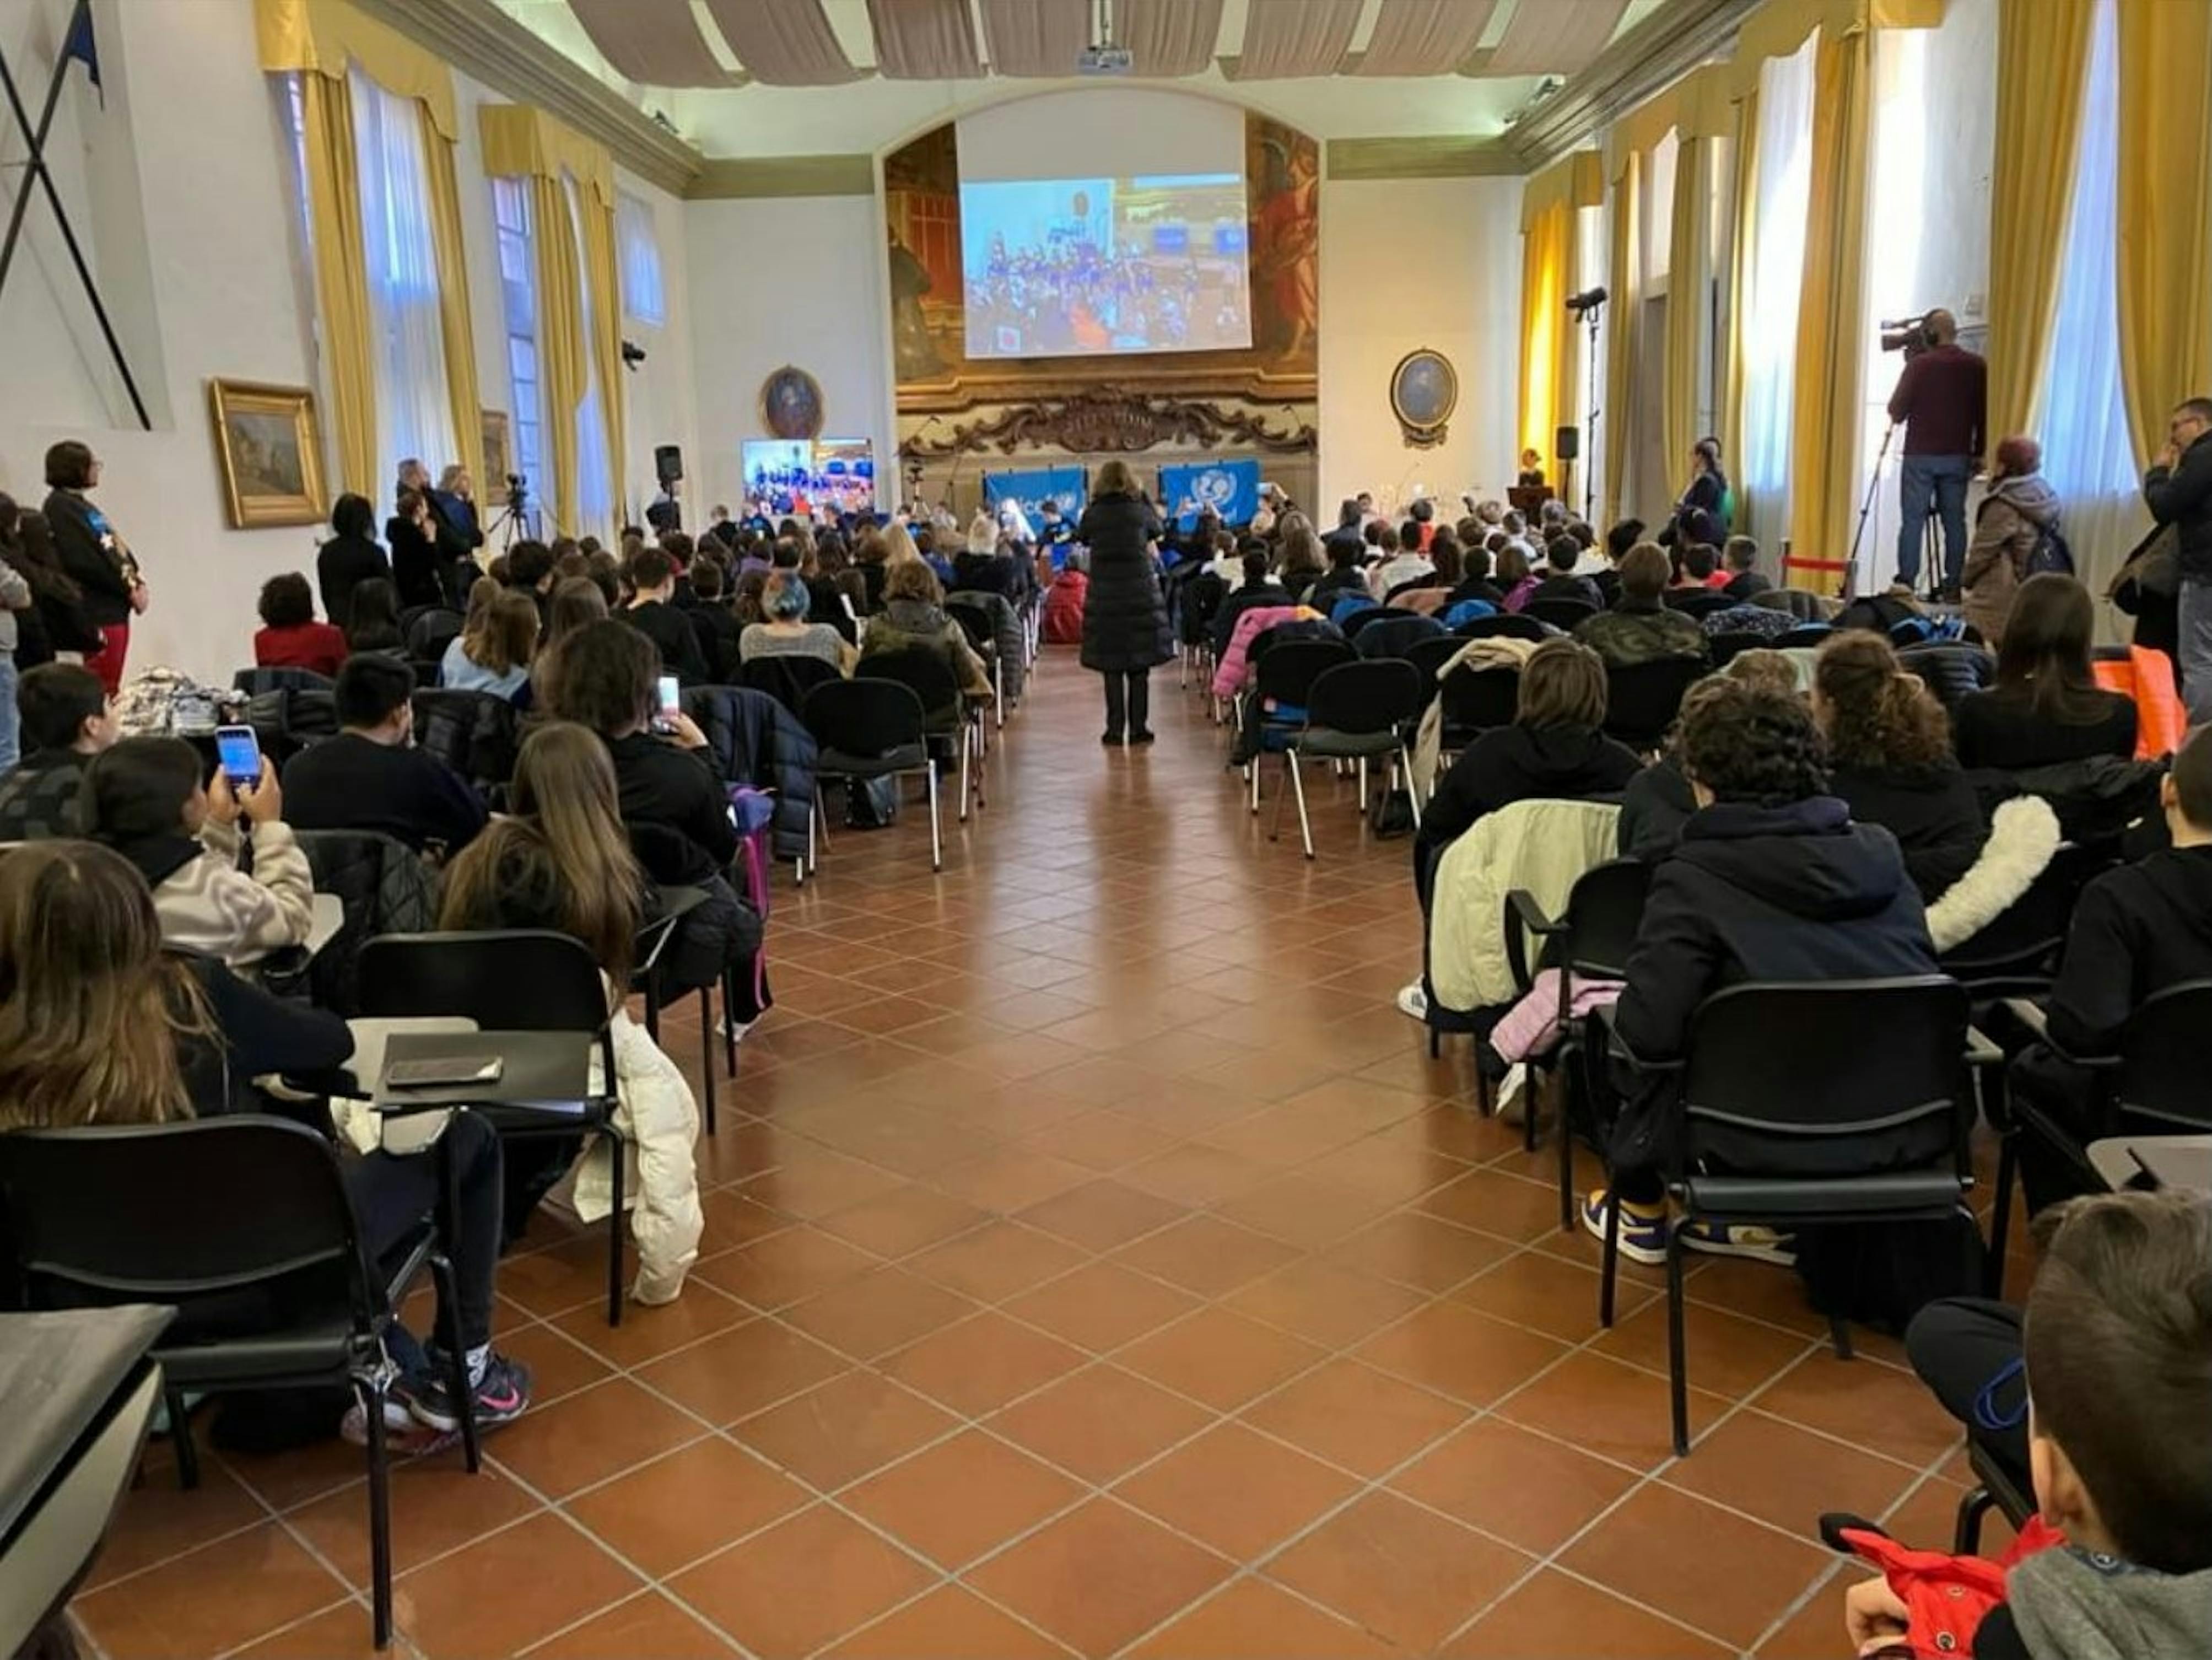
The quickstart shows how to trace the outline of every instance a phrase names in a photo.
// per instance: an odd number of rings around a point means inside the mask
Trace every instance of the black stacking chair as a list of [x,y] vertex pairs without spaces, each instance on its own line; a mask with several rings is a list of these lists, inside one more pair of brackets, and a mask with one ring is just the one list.
[[1686,690],[1708,671],[1704,660],[1683,657],[1663,659],[1626,666],[1609,666],[1606,733],[1631,747],[1647,753],[1656,749],[1676,719]]
[[[1695,1012],[1684,1057],[1665,1062],[1625,1056],[1640,1072],[1676,1078],[1678,1108],[1663,1176],[1676,1219],[1786,1229],[1848,1223],[1941,1222],[1962,1213],[1973,1181],[1967,1141],[1975,1108],[1968,1071],[2002,1065],[2002,1055],[1972,1031],[1966,990],[1942,975],[1809,983],[1745,982],[1712,994]],[[1689,1452],[1680,1226],[1669,1231],[1667,1260],[1669,1358],[1674,1452]],[[1601,1295],[1601,1323],[1611,1326],[1618,1265],[1619,1193],[1609,1183]],[[1831,1316],[1832,1335],[1839,1357],[1850,1358],[1850,1342],[1841,1317]]]
[[[0,1137],[0,1203],[9,1225],[2,1231],[22,1307],[48,1309],[137,1303],[174,1305],[179,1314],[155,1346],[181,1486],[196,1487],[199,1471],[185,1395],[350,1385],[365,1409],[374,1645],[386,1647],[392,1628],[389,1474],[384,1406],[392,1375],[382,1343],[397,1304],[427,1266],[449,1320],[455,1304],[451,1269],[429,1215],[385,1262],[371,1262],[330,1138],[288,1119],[244,1115],[170,1123],[17,1130]],[[439,1333],[456,1400],[469,1401],[459,1333],[449,1326]],[[480,1460],[473,1415],[460,1414],[466,1467],[474,1473]]]
[[[1411,759],[1406,747],[1407,726],[1419,716],[1422,702],[1420,677],[1413,666],[1397,659],[1340,663],[1324,670],[1312,680],[1304,704],[1305,723],[1289,738],[1284,760],[1297,807],[1304,857],[1315,858],[1298,761],[1301,756],[1358,762],[1361,805],[1364,808],[1369,760],[1385,757],[1395,768],[1402,765],[1410,788]],[[1279,796],[1271,841],[1279,835],[1283,799]]]
[[[896,680],[865,678],[827,682],[806,694],[801,716],[820,746],[816,766],[817,785],[916,775],[926,778],[931,822],[933,871],[942,870],[941,830],[936,771],[928,751],[924,708],[921,698],[908,686]],[[817,821],[826,822],[826,815],[817,802]],[[829,845],[825,822],[822,844]]]

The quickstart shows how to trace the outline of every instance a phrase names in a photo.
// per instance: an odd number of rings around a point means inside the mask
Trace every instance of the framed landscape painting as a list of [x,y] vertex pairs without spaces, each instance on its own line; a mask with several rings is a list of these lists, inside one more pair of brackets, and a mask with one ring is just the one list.
[[210,407],[230,525],[242,528],[320,524],[330,511],[321,471],[320,438],[313,392],[307,388],[216,379],[209,381]]

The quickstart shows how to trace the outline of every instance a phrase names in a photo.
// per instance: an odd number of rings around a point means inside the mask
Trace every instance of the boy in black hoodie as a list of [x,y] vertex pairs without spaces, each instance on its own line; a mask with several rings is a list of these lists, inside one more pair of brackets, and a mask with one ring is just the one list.
[[[2104,1122],[2105,1097],[2093,1076],[2063,1056],[2090,1058],[2113,1055],[2130,1013],[2153,994],[2190,981],[2212,977],[2212,728],[2197,727],[2179,748],[2160,791],[2172,846],[2090,882],[2075,907],[2061,967],[2047,1005],[2048,1044],[2032,1044],[2012,1064],[2009,1084],[2081,1143],[2129,1128]],[[2072,1161],[2032,1136],[2021,1142],[2021,1176],[2031,1213],[2083,1188]]]
[[[2008,1572],[2004,1597],[1974,1630],[1971,1651],[1982,1660],[2197,1660],[2212,1648],[2212,1204],[2203,1195],[2167,1191],[2111,1194],[2068,1201],[2037,1219],[2042,1257],[2021,1332],[2029,1400],[2027,1457],[2038,1511],[2068,1541],[2027,1555]],[[1911,1610],[1883,1578],[1852,1585],[1845,1599],[1848,1638],[1860,1656],[1925,1652],[1905,1641]]]
[[[1829,794],[1822,742],[1807,706],[1796,697],[1729,681],[1702,692],[1686,714],[1676,746],[1698,808],[1684,824],[1680,845],[1656,867],[1612,1025],[1632,1054],[1649,1062],[1681,1057],[1698,1006],[1723,986],[1749,980],[1802,982],[1911,976],[1939,972],[1920,900],[1890,831],[1853,823],[1845,803]],[[1604,1135],[1610,1174],[1622,1197],[1620,1251],[1634,1262],[1664,1263],[1668,1225],[1662,1175],[1675,1116],[1672,1079],[1638,1080]],[[1788,1261],[1766,1230],[1697,1225],[1683,1241],[1698,1249]],[[1588,1082],[1601,1124],[1618,1087],[1605,1061],[1607,1043],[1593,1042]],[[1606,1194],[1601,1189],[1585,1200],[1584,1225],[1603,1237]]]

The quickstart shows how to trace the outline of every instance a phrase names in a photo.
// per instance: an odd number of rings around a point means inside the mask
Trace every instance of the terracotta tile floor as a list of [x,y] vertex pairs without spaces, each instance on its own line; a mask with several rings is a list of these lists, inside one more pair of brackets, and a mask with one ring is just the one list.
[[[1656,1276],[1632,1270],[1614,1332],[1596,1326],[1595,1247],[1558,1231],[1549,1159],[1474,1113],[1464,1044],[1436,1062],[1388,996],[1419,958],[1404,842],[1372,842],[1342,785],[1313,775],[1319,861],[1246,814],[1198,698],[1156,680],[1157,748],[1103,754],[1095,681],[1057,652],[988,765],[988,808],[948,834],[946,872],[933,879],[916,811],[888,833],[833,833],[819,879],[796,891],[780,876],[770,928],[779,1007],[748,1041],[700,1163],[708,1231],[684,1298],[608,1329],[595,1306],[599,1244],[544,1218],[501,1274],[501,1341],[537,1368],[538,1407],[493,1440],[477,1480],[441,1458],[402,1469],[395,1487],[398,1653],[412,1657],[990,1657],[1831,1656],[1841,1648],[1837,1566],[1811,1534],[1824,1507],[1889,1517],[1939,1544],[1966,1473],[1951,1427],[1882,1342],[1840,1364],[1787,1273],[1693,1260],[1689,1323],[1696,1452],[1670,1456]],[[179,1493],[158,1444],[76,1610],[97,1651],[112,1657],[349,1656],[368,1650],[364,1505],[356,1455],[337,1445],[278,1459],[212,1456],[202,1490]],[[696,1012],[669,1020],[669,1051],[696,1066]]]

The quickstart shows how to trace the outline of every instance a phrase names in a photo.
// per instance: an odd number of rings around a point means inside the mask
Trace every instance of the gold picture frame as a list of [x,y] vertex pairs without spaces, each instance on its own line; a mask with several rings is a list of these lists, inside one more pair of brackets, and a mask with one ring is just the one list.
[[1393,370],[1389,383],[1389,398],[1393,412],[1401,425],[1402,441],[1411,447],[1427,448],[1443,443],[1448,436],[1448,421],[1456,406],[1458,382],[1455,370],[1448,357],[1434,349],[1422,348],[1406,354]]
[[322,473],[321,441],[313,395],[309,388],[212,378],[209,382],[210,403],[230,526],[240,529],[324,523],[330,510]]
[[509,417],[506,411],[487,409],[480,410],[480,429],[483,475],[477,482],[477,496],[489,507],[504,507],[508,498],[507,478],[514,471]]

